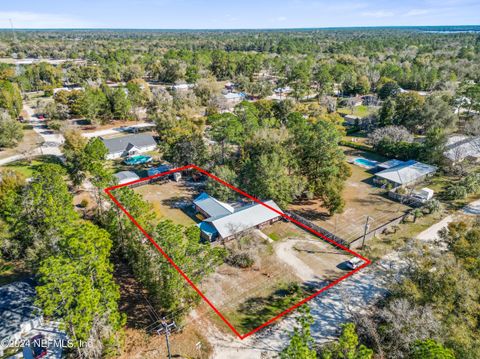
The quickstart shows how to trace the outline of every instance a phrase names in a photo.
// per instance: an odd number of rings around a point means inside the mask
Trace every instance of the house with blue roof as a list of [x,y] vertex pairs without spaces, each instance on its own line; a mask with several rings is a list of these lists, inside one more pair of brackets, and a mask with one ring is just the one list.
[[236,208],[228,204],[218,200],[204,192],[199,195],[193,202],[195,210],[205,219],[198,225],[201,231],[202,238],[211,241],[232,239],[235,235],[253,228],[259,228],[275,222],[282,218],[283,212],[273,200],[266,201],[265,203],[254,203]]

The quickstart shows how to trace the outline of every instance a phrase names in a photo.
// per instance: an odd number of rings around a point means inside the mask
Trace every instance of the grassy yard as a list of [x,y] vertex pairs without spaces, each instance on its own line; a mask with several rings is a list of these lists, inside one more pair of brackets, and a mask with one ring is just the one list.
[[178,224],[189,226],[196,223],[192,216],[180,207],[189,205],[196,194],[196,190],[183,184],[182,182],[166,181],[168,182],[159,182],[138,187],[133,190],[142,195],[145,200],[151,203],[155,212],[160,219],[169,219]]
[[[279,241],[280,240],[298,236],[298,231],[294,230],[296,229],[291,227],[294,225],[283,221],[279,221],[267,227],[262,229],[262,232],[275,241]],[[305,236],[308,233],[305,231]]]
[[[363,233],[367,216],[370,216],[370,228],[373,229],[405,213],[410,207],[391,200],[386,196],[386,191],[373,185],[373,174],[368,170],[364,168],[353,164],[349,164],[351,171],[351,176],[347,179],[343,193],[343,197],[345,201],[345,207],[343,213],[336,214],[330,217],[327,211],[323,208],[321,200],[308,200],[291,205],[289,209],[305,217],[321,227],[349,241],[359,238]],[[381,161],[387,160],[385,157],[369,152],[344,148],[346,154],[349,158],[362,157],[372,160]]]
[[21,173],[27,178],[32,177],[37,171],[40,165],[49,163],[62,164],[55,156],[36,156],[32,161],[22,160],[12,162],[1,167],[1,168],[5,168],[15,170]]
[[398,249],[405,245],[406,242],[414,238],[419,234],[441,220],[449,214],[445,211],[435,213],[426,215],[416,220],[416,222],[407,222],[399,224],[398,229],[394,234],[382,235],[378,237],[374,238],[367,242],[364,250],[358,250],[363,254],[372,260],[377,260],[393,250]]
[[435,194],[440,201],[446,205],[448,209],[453,210],[457,210],[463,207],[469,203],[475,200],[480,198],[480,194],[471,194],[463,199],[451,200],[446,197],[444,192],[448,186],[461,180],[461,177],[442,175],[444,174],[437,174],[430,178],[423,184],[419,188],[427,187],[434,190]]
[[337,109],[337,112],[341,114],[358,116],[359,117],[366,117],[372,113],[376,111],[374,108],[362,105],[358,106],[354,106],[352,112],[352,109],[348,107],[342,107]]

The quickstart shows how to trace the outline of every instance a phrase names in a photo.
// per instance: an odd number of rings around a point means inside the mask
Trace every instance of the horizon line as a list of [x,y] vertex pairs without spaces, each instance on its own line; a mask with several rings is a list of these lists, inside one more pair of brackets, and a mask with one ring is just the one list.
[[[427,28],[450,27],[480,27],[480,24],[455,24],[451,25],[369,25],[347,26],[309,27],[281,27],[277,28],[273,27],[257,28],[183,28],[139,28],[131,27],[133,28],[124,27],[82,27],[64,28],[60,27],[44,28],[14,28],[13,30],[16,31],[67,30],[88,30],[92,31],[99,30],[125,30],[148,31],[257,31],[280,30],[318,30],[341,29],[367,29],[396,28],[400,29],[409,28]],[[12,31],[13,28],[0,28],[0,31]]]

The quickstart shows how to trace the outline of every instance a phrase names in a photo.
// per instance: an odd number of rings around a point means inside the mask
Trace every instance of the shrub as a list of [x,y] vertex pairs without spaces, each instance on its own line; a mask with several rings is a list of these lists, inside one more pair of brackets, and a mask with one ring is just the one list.
[[254,265],[254,260],[249,254],[245,252],[240,252],[242,253],[233,253],[228,256],[225,261],[230,265],[235,267],[242,268],[248,268]]

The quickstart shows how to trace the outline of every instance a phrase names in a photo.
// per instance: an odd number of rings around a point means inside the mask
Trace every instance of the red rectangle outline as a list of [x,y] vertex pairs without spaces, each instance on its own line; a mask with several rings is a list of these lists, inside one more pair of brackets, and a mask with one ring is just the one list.
[[[371,264],[370,260],[331,239],[270,206],[262,202],[256,198],[224,181],[194,164],[190,164],[185,166],[122,184],[109,187],[103,190],[111,199],[127,216],[132,222],[167,260],[185,279],[202,298],[237,336],[238,338],[242,340],[257,332],[320,294],[338,283]],[[357,268],[338,278],[326,286],[277,315],[246,334],[240,334],[234,327],[221,313],[164,251],[155,241],[139,224],[123,206],[113,195],[110,191],[123,187],[132,185],[141,182],[189,169],[194,169],[250,199],[255,202],[260,204],[279,214],[279,215],[314,234],[322,239],[364,261],[362,265]]]

